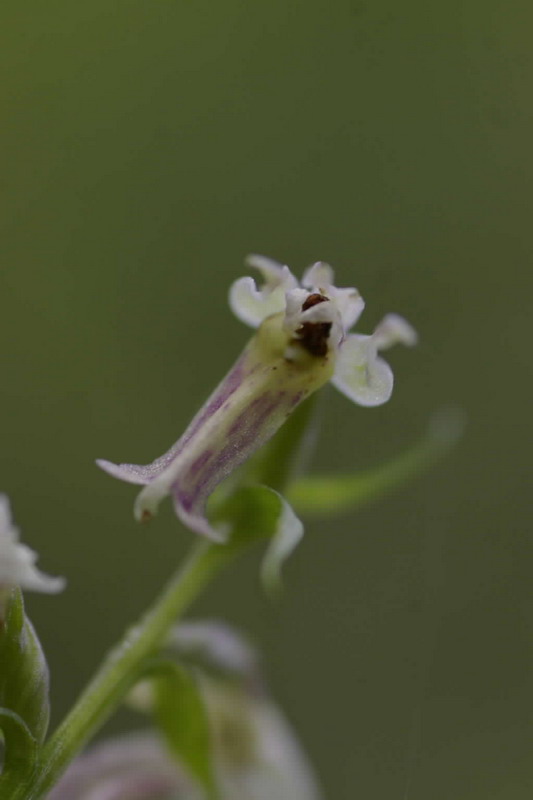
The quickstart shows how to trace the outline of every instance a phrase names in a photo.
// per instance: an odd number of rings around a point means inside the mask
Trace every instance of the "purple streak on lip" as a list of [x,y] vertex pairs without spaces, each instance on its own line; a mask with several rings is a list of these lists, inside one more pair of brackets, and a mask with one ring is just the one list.
[[189,494],[182,492],[176,487],[173,492],[175,499],[187,513],[190,513],[196,499],[194,495]]
[[[301,400],[305,393],[299,392],[296,399],[285,391],[267,393],[254,399],[248,408],[240,414],[227,431],[223,447],[217,452],[208,449],[198,457],[184,474],[183,483],[179,478],[172,487],[172,493],[176,504],[188,514],[205,520],[205,510],[204,505],[208,497],[217,485],[225,478],[227,474],[246,460],[258,447],[275,432],[285,418],[285,413]],[[268,420],[277,409],[280,413],[273,418],[273,426],[268,426]]]
[[304,398],[305,394],[304,392],[300,391],[294,395],[291,401],[290,407],[292,409],[300,403],[303,398]]
[[273,410],[275,404],[270,401],[270,394],[266,394],[255,398],[245,410],[239,414],[230,427],[228,431],[228,437],[231,437],[239,432],[239,430],[253,418],[256,425],[260,424],[264,411],[260,412],[259,417],[253,417],[265,404],[267,401],[269,410]]
[[192,421],[179,441],[179,445],[173,455],[175,456],[182,451],[184,446],[189,443],[192,438],[209,418],[224,405],[225,402],[232,396],[242,383],[244,370],[243,367],[244,356],[241,356],[223,381],[207,404],[197,416]]
[[214,451],[210,449],[206,449],[200,456],[194,460],[190,466],[189,470],[191,475],[196,476],[209,461],[214,453]]

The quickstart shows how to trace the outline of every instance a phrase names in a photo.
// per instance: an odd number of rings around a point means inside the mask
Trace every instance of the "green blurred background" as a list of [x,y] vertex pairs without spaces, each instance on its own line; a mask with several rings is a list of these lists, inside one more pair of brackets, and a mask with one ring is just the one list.
[[[467,409],[468,433],[451,457],[409,487],[356,514],[308,523],[306,538],[287,570],[288,592],[279,608],[264,599],[257,582],[258,553],[243,561],[216,583],[194,609],[195,615],[221,615],[251,633],[267,652],[270,681],[316,764],[329,799],[519,800],[533,796],[533,613],[529,459],[531,366],[530,350],[532,122],[532,6],[522,0],[451,0],[447,3],[333,0],[243,2],[4,0],[0,14],[2,125],[1,302],[2,360],[0,487],[9,493],[26,540],[40,552],[42,569],[69,577],[68,591],[60,598],[28,596],[28,606],[50,656],[56,721],[68,707],[107,647],[149,601],[192,540],[167,507],[147,530],[132,522],[133,489],[96,470],[94,457],[147,462],[170,446],[239,352],[249,334],[227,309],[226,292],[248,251],[266,253],[300,269],[318,258],[335,264],[340,284],[356,285],[368,302],[360,329],[367,332],[390,309],[406,315],[421,332],[420,348],[391,355],[398,381],[393,401],[379,409],[361,409],[328,391],[323,436],[313,468],[350,470],[376,464],[406,446],[421,432],[432,410],[450,403]],[[137,721],[125,714],[108,728],[116,731]]]

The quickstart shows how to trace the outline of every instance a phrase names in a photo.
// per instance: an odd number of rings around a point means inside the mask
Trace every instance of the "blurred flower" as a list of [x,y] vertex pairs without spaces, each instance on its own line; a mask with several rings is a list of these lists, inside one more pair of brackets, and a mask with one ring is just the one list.
[[0,595],[17,586],[24,590],[38,591],[48,593],[55,593],[61,591],[65,585],[65,580],[60,577],[53,578],[39,571],[35,565],[37,554],[19,541],[19,530],[13,525],[8,497],[4,494],[0,494]]
[[191,622],[183,622],[173,628],[167,638],[168,649],[189,663],[199,667],[205,672],[219,676],[236,679],[246,684],[251,690],[259,691],[262,684],[258,654],[253,646],[231,626],[217,620],[203,620]]
[[[243,635],[227,624],[214,620],[201,620],[179,624],[168,636],[165,654],[192,669],[205,705],[211,734],[212,755],[217,787],[223,800],[320,800],[322,795],[312,768],[294,732],[280,709],[271,698],[262,674],[260,659],[255,649]],[[144,680],[135,689],[131,697],[132,705],[149,712],[152,704],[150,684]]]
[[[168,641],[169,654],[183,663],[194,664],[194,671],[208,716],[213,763],[220,800],[318,800],[322,797],[310,764],[285,717],[265,691],[263,681],[259,679],[257,657],[249,644],[227,626],[216,622],[184,624],[175,629]],[[205,795],[183,764],[174,760],[155,734],[139,733],[106,742],[94,747],[72,764],[47,800],[178,800],[205,800]],[[139,710],[150,713],[152,706],[150,682],[144,680],[134,690],[130,701]],[[204,666],[200,667],[196,656],[201,654]],[[183,725],[183,720],[176,720],[177,725]]]
[[265,693],[251,693],[246,686],[233,682],[225,682],[204,676],[201,685],[212,728],[216,773],[223,800],[315,800],[319,800],[321,794],[311,767],[295,735],[279,707]]
[[224,537],[208,523],[205,508],[207,499],[221,481],[273,436],[297,405],[331,379],[334,385],[357,404],[374,407],[389,400],[393,386],[392,369],[377,353],[399,342],[412,346],[417,341],[414,329],[398,315],[387,315],[370,337],[348,333],[361,314],[365,304],[355,288],[336,288],[332,267],[320,262],[306,269],[300,286],[288,267],[261,256],[249,256],[248,263],[262,273],[263,283],[259,289],[251,277],[238,279],[230,289],[229,302],[234,313],[247,324],[258,329],[240,357],[180,438],[168,452],[148,465],[118,464],[98,459],[98,465],[112,475],[127,482],[144,485],[135,503],[135,515],[138,520],[151,519],[165,495],[172,494],[177,515],[192,530],[218,540]]
[[151,732],[142,732],[109,740],[95,746],[70,765],[62,779],[47,796],[47,800],[202,800],[202,795],[168,754],[158,737]]

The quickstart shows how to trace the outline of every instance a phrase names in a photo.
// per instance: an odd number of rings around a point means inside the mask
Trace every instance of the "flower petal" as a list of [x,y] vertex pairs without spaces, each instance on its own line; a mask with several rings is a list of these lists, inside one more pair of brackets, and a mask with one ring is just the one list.
[[334,281],[334,272],[331,266],[324,262],[316,262],[305,270],[301,283],[305,287],[311,289],[320,289],[325,292],[329,286],[333,285]]
[[248,254],[245,259],[245,264],[259,271],[262,275],[266,286],[271,287],[278,285],[281,283],[286,283],[286,289],[294,288],[298,285],[298,281],[292,274],[288,266],[268,257],[257,254]]
[[297,281],[290,271],[288,267],[263,256],[255,255],[249,255],[246,260],[247,264],[259,270],[263,278],[263,285],[259,288],[251,277],[243,277],[234,282],[230,288],[229,297],[229,305],[234,314],[242,321],[252,327],[258,327],[264,319],[285,309],[285,292],[297,287]]
[[51,577],[40,571],[35,564],[38,557],[36,552],[22,543],[17,543],[10,553],[1,555],[0,584],[14,586],[18,586],[25,591],[35,591],[52,594],[60,592],[65,588],[66,582],[63,577]]
[[331,381],[333,385],[349,398],[360,405],[369,407],[383,404],[390,398],[393,387],[393,374],[391,369],[385,361],[377,356],[376,347],[372,336],[365,336],[353,334],[347,337],[340,347],[334,376]]
[[355,402],[364,406],[377,406],[387,401],[391,395],[394,381],[392,371],[388,364],[376,354],[380,350],[387,349],[398,342],[410,347],[417,343],[417,334],[413,327],[402,317],[396,314],[388,314],[379,324],[371,336],[351,335],[342,343],[338,354],[335,372],[332,382],[338,389]]
[[377,349],[382,350],[387,349],[396,344],[403,344],[406,346],[413,346],[417,344],[418,338],[417,333],[410,323],[398,314],[390,313],[384,317],[375,330],[373,336]]
[[250,277],[243,277],[232,284],[229,295],[229,305],[236,317],[246,324],[252,327],[258,327],[265,318],[273,314],[283,311],[285,303],[285,293],[283,287],[279,286],[272,291],[265,293],[257,287],[254,280]]
[[304,289],[296,288],[286,292],[285,298],[286,306],[284,322],[285,328],[293,332],[301,323],[302,308],[303,304],[309,295],[309,292]]
[[357,289],[353,288],[337,288],[334,284],[334,272],[329,264],[322,262],[317,262],[306,270],[302,279],[302,285],[326,295],[338,308],[342,321],[344,332],[348,331],[355,323],[363,311],[365,304]]
[[356,288],[337,288],[332,286],[328,291],[329,296],[336,304],[341,316],[343,328],[345,332],[349,331],[357,321],[365,308],[365,302]]

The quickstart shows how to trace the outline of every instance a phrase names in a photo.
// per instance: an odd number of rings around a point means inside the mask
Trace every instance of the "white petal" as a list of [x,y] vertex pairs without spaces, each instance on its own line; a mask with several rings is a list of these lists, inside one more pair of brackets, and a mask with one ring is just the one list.
[[298,281],[292,274],[288,266],[262,255],[254,254],[249,254],[245,259],[245,264],[259,270],[263,276],[265,287],[274,287],[278,285],[283,284],[287,290],[294,288],[298,285]]
[[229,294],[229,305],[236,317],[246,324],[255,328],[259,326],[263,320],[272,315],[283,311],[285,306],[285,292],[282,285],[267,293],[258,289],[253,279],[249,277],[243,277],[232,284]]
[[229,298],[229,305],[234,314],[242,321],[252,327],[258,327],[267,317],[285,310],[285,292],[295,288],[297,284],[296,278],[292,274],[288,267],[263,256],[251,255],[246,258],[246,263],[260,271],[263,278],[263,284],[259,289],[254,280],[249,277],[239,279],[230,287]]
[[6,495],[0,493],[0,586],[18,586],[22,589],[50,593],[60,592],[64,587],[66,581],[62,578],[53,578],[41,572],[35,565],[37,554],[19,541],[19,532],[12,522],[9,500]]
[[349,331],[357,321],[365,307],[365,302],[356,288],[345,288],[339,289],[331,286],[328,292],[331,298],[336,304],[341,316],[343,328],[345,332]]
[[317,262],[305,271],[301,284],[311,289],[319,290],[326,295],[336,304],[341,316],[344,331],[347,332],[355,323],[364,309],[364,302],[357,289],[353,288],[338,288],[333,285],[334,279],[334,272],[330,265],[323,262]]
[[24,544],[18,543],[15,549],[3,563],[0,576],[0,583],[20,586],[21,589],[46,593],[56,593],[62,591],[67,583],[63,577],[51,577],[40,571],[36,566],[37,554]]
[[320,288],[325,292],[329,286],[333,285],[334,281],[334,272],[331,266],[324,262],[317,262],[306,269],[302,278],[302,286],[309,288]]
[[373,335],[374,341],[378,350],[382,350],[387,349],[396,344],[403,344],[407,346],[413,346],[418,342],[418,337],[416,332],[409,322],[399,315],[391,313],[385,316],[376,328]]
[[9,503],[9,497],[5,494],[0,494],[0,541],[8,539],[10,541],[16,541],[17,538],[14,534],[15,529],[13,527],[11,521],[11,507]]
[[377,356],[375,344],[370,336],[350,335],[341,345],[338,352],[335,372],[332,382],[338,389],[350,399],[362,406],[377,406],[383,404],[390,398],[393,387],[393,374],[391,369],[385,361]]
[[285,298],[286,307],[285,312],[285,327],[293,331],[301,324],[302,306],[309,295],[309,293],[306,289],[296,288],[295,289],[288,291]]

